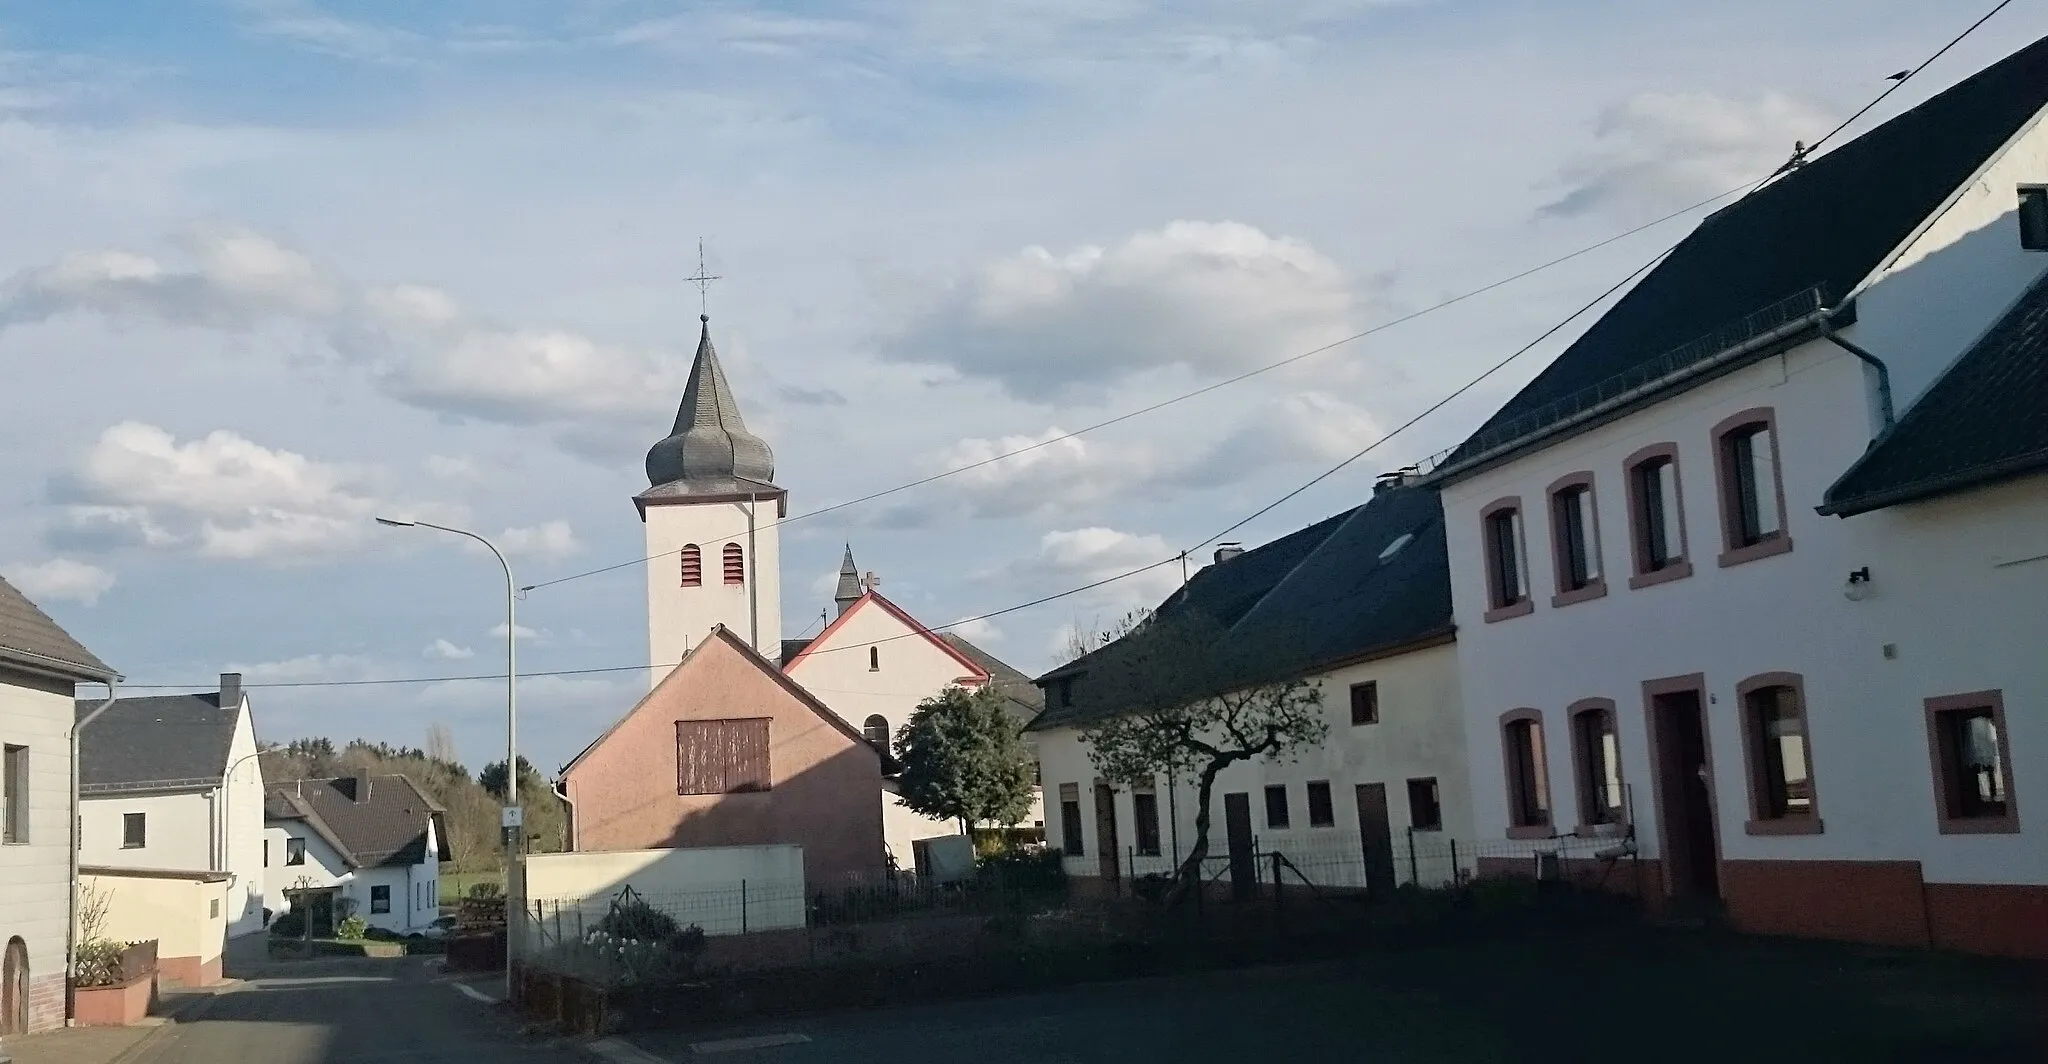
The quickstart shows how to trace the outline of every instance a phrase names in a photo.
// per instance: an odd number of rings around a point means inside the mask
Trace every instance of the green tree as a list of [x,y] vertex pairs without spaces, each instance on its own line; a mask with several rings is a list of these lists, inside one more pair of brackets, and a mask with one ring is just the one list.
[[925,816],[960,820],[969,826],[992,822],[1008,827],[1023,819],[1029,811],[1034,783],[1031,756],[1023,741],[1019,724],[1006,712],[1001,694],[989,687],[973,691],[950,685],[945,691],[920,703],[897,736],[897,756],[903,767],[898,783],[900,804]]

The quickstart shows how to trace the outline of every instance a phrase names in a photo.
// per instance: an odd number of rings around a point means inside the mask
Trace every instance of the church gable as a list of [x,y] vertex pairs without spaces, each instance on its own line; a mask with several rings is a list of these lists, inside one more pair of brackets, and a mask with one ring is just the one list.
[[786,673],[815,688],[818,676],[875,673],[934,678],[933,694],[947,682],[959,682],[970,686],[988,681],[987,672],[878,592],[868,590],[786,665]]

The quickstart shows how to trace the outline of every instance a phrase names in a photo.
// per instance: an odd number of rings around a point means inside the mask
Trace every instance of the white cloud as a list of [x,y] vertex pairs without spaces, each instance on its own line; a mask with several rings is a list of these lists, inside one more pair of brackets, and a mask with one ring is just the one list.
[[428,455],[424,464],[430,474],[441,479],[456,481],[474,480],[481,474],[477,464],[471,457],[437,455]]
[[[516,640],[523,641],[544,641],[547,637],[547,632],[530,628],[524,625],[517,625],[514,630]],[[507,629],[505,623],[501,622],[485,633],[488,638],[502,641],[506,636]]]
[[[267,448],[228,430],[216,430],[203,437],[181,441],[157,426],[128,420],[106,429],[68,472],[51,480],[52,497],[63,506],[61,522],[51,531],[52,541],[104,549],[117,546],[181,547],[213,559],[320,560],[339,550],[357,547],[376,529],[372,519],[389,505],[368,469],[318,461],[290,451]],[[452,512],[447,506],[417,508],[444,517]]]
[[90,606],[117,583],[115,574],[96,566],[65,558],[54,558],[40,563],[16,562],[4,568],[5,575],[22,593],[37,601],[54,600],[73,601]]
[[466,647],[459,646],[444,638],[438,638],[421,652],[424,657],[442,660],[464,660],[474,657],[475,651]]
[[1333,342],[1353,333],[1354,294],[1342,268],[1302,240],[1268,235],[1255,227],[1232,222],[1176,221],[1159,230],[1140,232],[1113,246],[1084,246],[1060,254],[1035,246],[977,268],[967,277],[928,292],[882,349],[892,359],[948,365],[964,375],[994,380],[1013,396],[1034,401],[1102,395],[1110,385],[1143,371],[1178,367],[1206,377],[1238,372]]
[[229,664],[224,671],[241,673],[247,684],[282,683],[322,683],[379,678],[373,674],[374,664],[372,660],[361,655],[312,653],[287,659],[243,664]]
[[367,23],[343,19],[305,4],[283,3],[252,4],[265,12],[248,26],[259,35],[286,41],[308,50],[337,57],[378,64],[397,65],[410,61],[422,44],[421,38],[412,33]]
[[507,554],[547,558],[560,558],[580,551],[582,547],[568,522],[554,519],[537,526],[508,528],[498,538],[497,542]]
[[1762,180],[1788,159],[1796,141],[1813,141],[1834,124],[1824,112],[1812,105],[1772,91],[1750,100],[1703,93],[1639,93],[1602,114],[1596,126],[1596,145],[1566,163],[1555,180],[1564,192],[1542,211],[1566,217],[1617,206],[1676,207]]
[[1040,595],[1075,588],[1115,578],[1113,582],[1063,600],[1081,613],[1105,613],[1115,617],[1133,608],[1153,606],[1181,584],[1181,572],[1175,560],[1179,551],[1159,535],[1129,533],[1099,525],[1076,529],[1048,531],[1041,537],[1035,553],[981,574],[983,580],[998,582]]
[[946,627],[946,630],[979,645],[993,644],[1002,641],[1004,632],[990,620],[983,618],[976,618],[961,621]]
[[657,423],[682,391],[688,360],[604,345],[572,331],[500,324],[471,313],[447,292],[421,285],[357,288],[267,234],[237,225],[215,224],[185,230],[172,241],[188,264],[176,267],[143,253],[121,250],[78,252],[15,275],[0,287],[0,328],[19,326],[78,311],[183,326],[242,332],[275,322],[294,323],[368,376],[387,395],[425,410],[511,424],[550,424],[589,431],[620,421]]

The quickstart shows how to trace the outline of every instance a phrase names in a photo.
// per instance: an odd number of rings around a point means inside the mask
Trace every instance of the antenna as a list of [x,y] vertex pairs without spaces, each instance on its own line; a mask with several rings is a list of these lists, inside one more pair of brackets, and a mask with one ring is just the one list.
[[708,323],[708,287],[711,282],[722,279],[722,275],[709,275],[706,267],[704,241],[700,237],[698,241],[699,267],[696,275],[684,279],[700,288],[700,318]]

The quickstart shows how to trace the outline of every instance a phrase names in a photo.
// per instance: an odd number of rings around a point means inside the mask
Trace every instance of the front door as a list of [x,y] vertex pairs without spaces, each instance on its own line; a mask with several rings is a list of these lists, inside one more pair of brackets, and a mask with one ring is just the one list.
[[1656,767],[1660,835],[1668,890],[1676,898],[1714,900],[1719,898],[1717,833],[1712,792],[1712,770],[1700,690],[1696,689],[1652,693],[1649,704]]
[[1395,885],[1394,860],[1386,790],[1384,783],[1356,784],[1355,795],[1360,829],[1366,884],[1370,895],[1382,896],[1392,891]]
[[1252,832],[1248,791],[1224,794],[1227,852],[1229,857],[1233,899],[1242,901],[1256,897],[1258,882],[1258,871]]
[[1119,862],[1120,844],[1118,839],[1112,789],[1107,783],[1096,783],[1094,793],[1099,849],[1099,861],[1100,875],[1107,884],[1115,884],[1119,878]]
[[25,945],[20,939],[12,939],[5,945],[4,958],[0,958],[0,1035],[24,1034],[28,1026],[28,961]]

